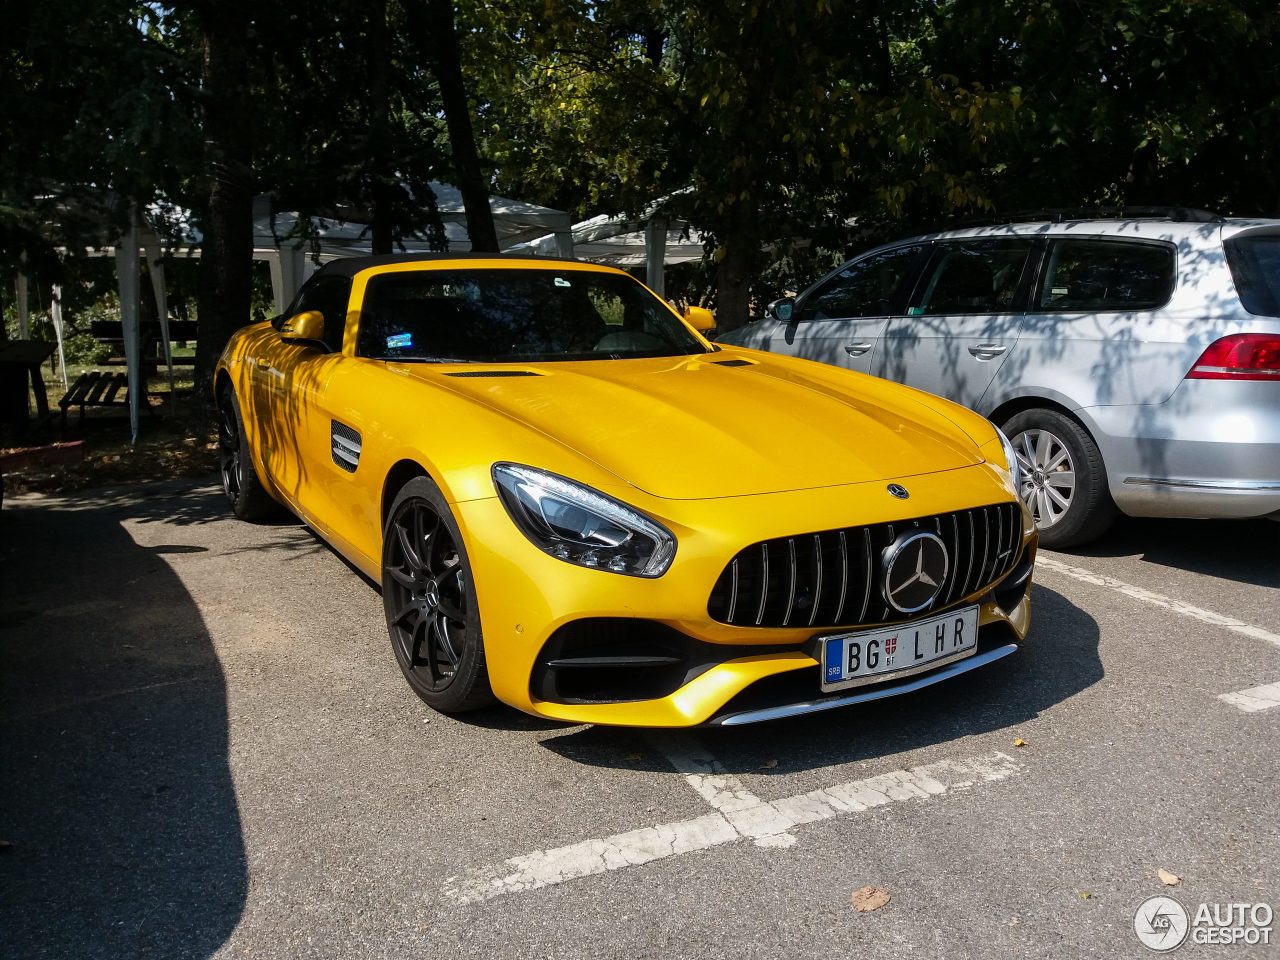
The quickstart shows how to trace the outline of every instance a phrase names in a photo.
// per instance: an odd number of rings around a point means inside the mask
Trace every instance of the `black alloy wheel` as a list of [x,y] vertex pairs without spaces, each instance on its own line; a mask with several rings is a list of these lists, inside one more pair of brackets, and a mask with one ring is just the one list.
[[228,388],[222,391],[219,404],[218,439],[219,466],[223,491],[234,506],[242,487],[243,462],[241,458],[241,437],[238,419],[234,405],[232,390]]
[[223,490],[231,504],[234,514],[240,519],[253,522],[269,520],[281,514],[281,506],[268,492],[258,475],[249,450],[239,403],[233,388],[228,385],[218,393],[218,447],[219,469]]
[[469,563],[456,525],[438,488],[428,478],[418,477],[406,484],[392,505],[384,532],[382,587],[387,623],[396,659],[411,687],[427,704],[442,712],[461,712],[491,703],[478,613]]

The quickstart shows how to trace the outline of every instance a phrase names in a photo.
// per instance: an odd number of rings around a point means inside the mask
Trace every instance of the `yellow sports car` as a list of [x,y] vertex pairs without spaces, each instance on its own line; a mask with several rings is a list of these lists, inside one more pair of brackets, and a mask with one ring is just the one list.
[[938,397],[826,365],[751,350],[717,348],[699,333],[712,325],[707,310],[678,313],[626,273],[577,261],[446,256],[339,259],[317,271],[281,318],[242,329],[224,350],[216,377],[223,486],[238,517],[256,519],[285,503],[364,573],[381,583],[392,650],[413,691],[436,710],[457,712],[498,700],[535,715],[575,722],[654,726],[743,723],[820,710],[916,690],[1010,655],[1026,635],[1036,533],[1017,496],[1016,459],[1004,437],[986,419]]

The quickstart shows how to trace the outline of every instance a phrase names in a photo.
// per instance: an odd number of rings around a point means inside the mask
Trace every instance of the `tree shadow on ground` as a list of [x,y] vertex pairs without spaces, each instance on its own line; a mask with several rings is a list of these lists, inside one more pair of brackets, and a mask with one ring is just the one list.
[[1139,556],[1146,562],[1251,585],[1280,587],[1280,523],[1264,519],[1232,520],[1187,520],[1121,517],[1103,538],[1091,544],[1070,550],[1071,555],[1085,557],[1108,557]]
[[[674,743],[698,741],[710,750],[728,772],[780,775],[893,755],[1022,724],[1098,682],[1104,675],[1098,652],[1100,633],[1096,620],[1056,592],[1036,584],[1033,588],[1033,629],[1019,653],[984,668],[912,694],[806,716],[743,727],[719,727],[670,732]],[[646,752],[645,762],[621,764],[620,757],[633,748],[638,734],[634,730],[596,726],[541,740],[542,747],[586,765],[670,772],[670,766],[658,753]]]
[[0,838],[13,844],[0,859],[0,954],[26,958],[209,957],[224,943],[242,915],[248,887],[244,842],[228,758],[227,699],[223,673],[196,604],[161,555],[175,548],[141,548],[121,522],[198,523],[209,498],[191,498],[173,520],[163,520],[159,504],[129,506],[121,496],[117,510],[38,500],[6,505],[0,520],[0,784]]

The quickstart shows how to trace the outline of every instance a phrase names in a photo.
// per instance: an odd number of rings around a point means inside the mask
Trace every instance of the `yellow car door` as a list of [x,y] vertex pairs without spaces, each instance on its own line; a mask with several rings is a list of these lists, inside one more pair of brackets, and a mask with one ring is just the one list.
[[[341,347],[351,285],[349,277],[323,276],[306,284],[282,319],[280,335],[267,339],[254,357],[250,372],[261,459],[275,486],[296,510],[313,520],[318,503],[317,491],[325,483],[329,456],[327,430],[321,429],[327,384],[342,360]],[[311,340],[287,336],[299,317],[315,311],[324,317],[322,335]]]

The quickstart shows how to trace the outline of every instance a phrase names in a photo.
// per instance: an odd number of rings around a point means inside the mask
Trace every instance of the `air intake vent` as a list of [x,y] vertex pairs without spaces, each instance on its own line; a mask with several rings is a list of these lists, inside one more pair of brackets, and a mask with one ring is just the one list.
[[1012,570],[1021,546],[1021,507],[1007,503],[887,524],[879,524],[798,535],[761,542],[742,550],[723,571],[712,591],[707,611],[714,620],[737,626],[786,627],[808,626],[823,627],[871,625],[904,620],[904,616],[889,606],[883,593],[883,552],[898,536],[916,529],[938,535],[949,556],[948,572],[934,600],[911,616],[920,618],[989,588]]
[[331,424],[332,459],[334,463],[347,472],[354,473],[357,468],[362,446],[361,435],[353,429],[335,420]]
[[754,365],[752,361],[741,359],[731,359],[727,360],[712,361],[713,364],[731,367],[736,367]]
[[459,378],[496,378],[519,377],[531,377],[542,376],[542,374],[533,371],[521,370],[479,370],[475,371],[469,371],[451,372],[444,375]]

